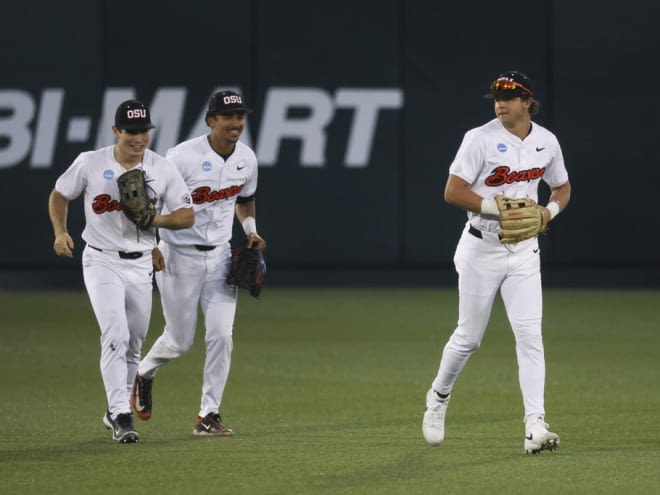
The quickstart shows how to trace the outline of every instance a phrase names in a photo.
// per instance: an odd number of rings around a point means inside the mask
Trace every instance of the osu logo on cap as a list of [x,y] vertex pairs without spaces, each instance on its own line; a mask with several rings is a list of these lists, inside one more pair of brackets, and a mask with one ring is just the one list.
[[139,109],[131,109],[127,110],[126,115],[128,119],[140,118],[144,119],[147,118],[147,113],[145,109],[141,109],[137,108]]
[[235,113],[251,113],[250,109],[246,108],[241,95],[233,91],[225,90],[227,91],[220,91],[213,94],[209,102],[208,110],[206,116],[207,120],[211,116],[218,114],[229,115]]
[[155,127],[151,122],[149,109],[140,100],[127,100],[120,104],[117,109],[115,116],[115,126],[120,129],[141,131],[152,129]]
[[226,104],[242,104],[242,100],[240,96],[238,95],[227,95],[223,97],[223,103]]

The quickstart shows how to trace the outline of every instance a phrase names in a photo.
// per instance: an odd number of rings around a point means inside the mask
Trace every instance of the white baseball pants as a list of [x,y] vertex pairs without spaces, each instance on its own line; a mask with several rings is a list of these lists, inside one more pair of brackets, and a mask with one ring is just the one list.
[[439,393],[449,395],[458,376],[470,357],[479,347],[487,326],[496,294],[500,291],[507,315],[515,337],[520,385],[526,417],[531,414],[545,414],[544,405],[545,364],[542,337],[542,295],[539,248],[537,239],[533,238],[513,245],[503,246],[496,235],[484,231],[481,239],[468,232],[468,223],[455,251],[454,261],[459,279],[459,312],[457,326],[444,348],[438,372],[432,386]]
[[229,243],[210,251],[199,251],[193,246],[176,246],[161,240],[159,247],[165,257],[166,271],[156,273],[156,279],[160,292],[165,322],[164,331],[141,362],[138,371],[142,377],[152,378],[161,366],[186,352],[192,345],[197,324],[198,307],[200,305],[204,316],[206,355],[203,373],[203,385],[199,416],[203,417],[212,412],[218,412],[229,374],[233,344],[232,335],[237,299],[237,288],[226,286],[225,281],[231,257]]
[[140,259],[121,259],[116,252],[108,251],[101,252],[86,246],[82,256],[84,282],[101,332],[100,342],[101,346],[100,368],[108,403],[108,409],[113,417],[118,414],[131,412],[129,399],[132,386],[140,359],[141,347],[148,330],[152,306],[152,294],[153,290],[151,253],[146,251]]

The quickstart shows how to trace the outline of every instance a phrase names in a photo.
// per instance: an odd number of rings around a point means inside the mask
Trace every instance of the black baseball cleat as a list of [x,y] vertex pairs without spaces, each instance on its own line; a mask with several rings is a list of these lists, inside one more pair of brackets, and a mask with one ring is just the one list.
[[114,421],[107,410],[103,418],[103,422],[107,429],[112,430],[113,435],[113,439],[119,443],[135,443],[139,441],[139,435],[133,426],[132,415],[133,414],[127,413],[118,414]]
[[153,379],[148,379],[137,374],[132,388],[130,400],[131,406],[132,409],[141,420],[146,420],[150,419],[152,411],[152,389]]

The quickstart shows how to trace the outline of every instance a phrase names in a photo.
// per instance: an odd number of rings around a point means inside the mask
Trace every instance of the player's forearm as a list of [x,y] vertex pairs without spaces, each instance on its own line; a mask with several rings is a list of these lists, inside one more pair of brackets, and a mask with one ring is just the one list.
[[236,203],[235,208],[236,217],[241,224],[246,235],[257,234],[256,221],[255,214],[256,216],[256,207],[254,201],[249,201],[242,203]]
[[49,215],[53,228],[55,236],[67,233],[67,228],[68,200],[57,191],[54,188],[49,197],[48,205]]
[[247,217],[251,217],[256,218],[256,207],[254,201],[249,201],[242,203],[236,203],[235,210],[236,216],[239,222],[243,222]]
[[471,190],[468,183],[462,179],[454,175],[450,175],[447,182],[444,193],[444,198],[447,203],[462,209],[478,213],[480,213],[483,198]]
[[172,230],[178,230],[188,228],[194,226],[195,217],[193,208],[181,208],[163,216],[159,214],[154,218],[153,227],[164,228]]
[[566,207],[570,200],[571,192],[571,187],[570,182],[566,182],[566,183],[560,186],[551,189],[551,194],[547,203],[554,202],[558,203],[560,212]]

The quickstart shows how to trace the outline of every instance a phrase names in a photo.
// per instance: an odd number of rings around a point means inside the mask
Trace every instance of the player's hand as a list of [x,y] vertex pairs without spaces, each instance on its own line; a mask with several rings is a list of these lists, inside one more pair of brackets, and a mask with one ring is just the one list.
[[161,251],[157,247],[152,250],[152,264],[154,271],[158,272],[159,271],[165,271],[166,269],[164,257]]
[[263,251],[266,247],[266,241],[257,234],[252,233],[247,236],[247,247],[256,249],[258,251]]
[[72,239],[68,233],[63,233],[56,236],[53,247],[55,252],[58,256],[65,257],[73,258],[73,253],[74,243]]

